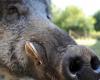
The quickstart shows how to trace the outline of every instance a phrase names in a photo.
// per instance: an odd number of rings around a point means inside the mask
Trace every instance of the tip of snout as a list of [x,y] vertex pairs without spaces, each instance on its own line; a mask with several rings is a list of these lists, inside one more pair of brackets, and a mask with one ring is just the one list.
[[82,53],[86,55],[87,54],[92,54],[90,55],[95,56],[96,55],[94,51],[90,48],[86,46],[82,45],[69,45],[67,46],[68,50],[69,50],[73,52]]

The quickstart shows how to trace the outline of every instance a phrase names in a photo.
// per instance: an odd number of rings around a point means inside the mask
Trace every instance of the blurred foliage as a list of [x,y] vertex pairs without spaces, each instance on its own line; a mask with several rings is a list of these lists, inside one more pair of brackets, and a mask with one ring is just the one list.
[[100,40],[98,40],[90,38],[84,38],[86,39],[82,38],[80,39],[76,39],[76,41],[78,44],[87,46],[94,50],[99,57],[100,57]]
[[75,32],[76,33],[81,35],[82,36],[88,35],[90,32],[94,30],[94,26],[95,20],[93,17],[88,17],[78,8],[74,6],[70,6],[65,9],[66,10],[61,11],[58,9],[53,5],[52,9],[53,19],[54,23],[56,24],[63,29],[68,32],[71,31]]
[[100,31],[100,11],[99,11],[95,13],[94,18],[96,19],[95,28],[96,31]]
[[93,49],[100,58],[100,40],[97,40],[97,41],[94,45],[90,46],[89,47]]
[[100,32],[96,31],[94,31],[90,33],[90,37],[94,39],[100,40]]
[[[79,38],[77,39],[75,39],[77,43],[83,45],[88,46],[94,50],[99,56],[100,58],[100,48],[99,50],[100,46],[100,12],[99,10],[97,13],[96,12],[94,16],[86,16],[82,11],[82,10],[74,6],[70,6],[66,8],[65,9],[65,10],[58,9],[57,7],[53,5],[52,8],[53,22],[61,28],[68,32],[69,32],[69,34],[75,38]],[[99,32],[97,32],[98,30]]]

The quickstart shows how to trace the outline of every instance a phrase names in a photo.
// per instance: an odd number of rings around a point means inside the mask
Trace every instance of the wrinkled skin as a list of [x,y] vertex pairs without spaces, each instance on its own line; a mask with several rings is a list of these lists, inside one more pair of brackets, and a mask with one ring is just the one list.
[[[93,51],[90,49],[86,47],[77,45],[75,41],[68,35],[53,24],[50,19],[50,13],[49,15],[48,5],[50,4],[49,0],[0,0],[0,80],[99,80],[100,78],[100,61]],[[43,64],[38,63],[38,61],[33,59],[25,53],[25,42],[28,41],[32,43],[35,47],[37,51],[39,56],[41,57],[42,63]]]

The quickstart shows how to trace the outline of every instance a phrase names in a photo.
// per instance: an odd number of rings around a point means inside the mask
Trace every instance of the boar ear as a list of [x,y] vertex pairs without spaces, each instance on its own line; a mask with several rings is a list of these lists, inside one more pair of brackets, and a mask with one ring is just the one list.
[[34,61],[36,61],[40,63],[41,65],[42,63],[41,57],[40,57],[38,52],[35,47],[32,43],[27,41],[25,44],[25,51],[28,56]]

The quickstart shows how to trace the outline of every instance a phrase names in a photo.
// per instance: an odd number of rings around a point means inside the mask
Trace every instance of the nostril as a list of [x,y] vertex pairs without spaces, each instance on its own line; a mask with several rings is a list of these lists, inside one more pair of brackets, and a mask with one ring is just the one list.
[[98,70],[99,67],[100,69],[100,63],[98,58],[96,57],[92,57],[91,60],[91,68],[94,70]]
[[79,70],[80,72],[81,67],[82,69],[83,63],[83,62],[81,58],[77,57],[76,58],[70,59],[69,69],[72,74],[74,74],[78,72]]

